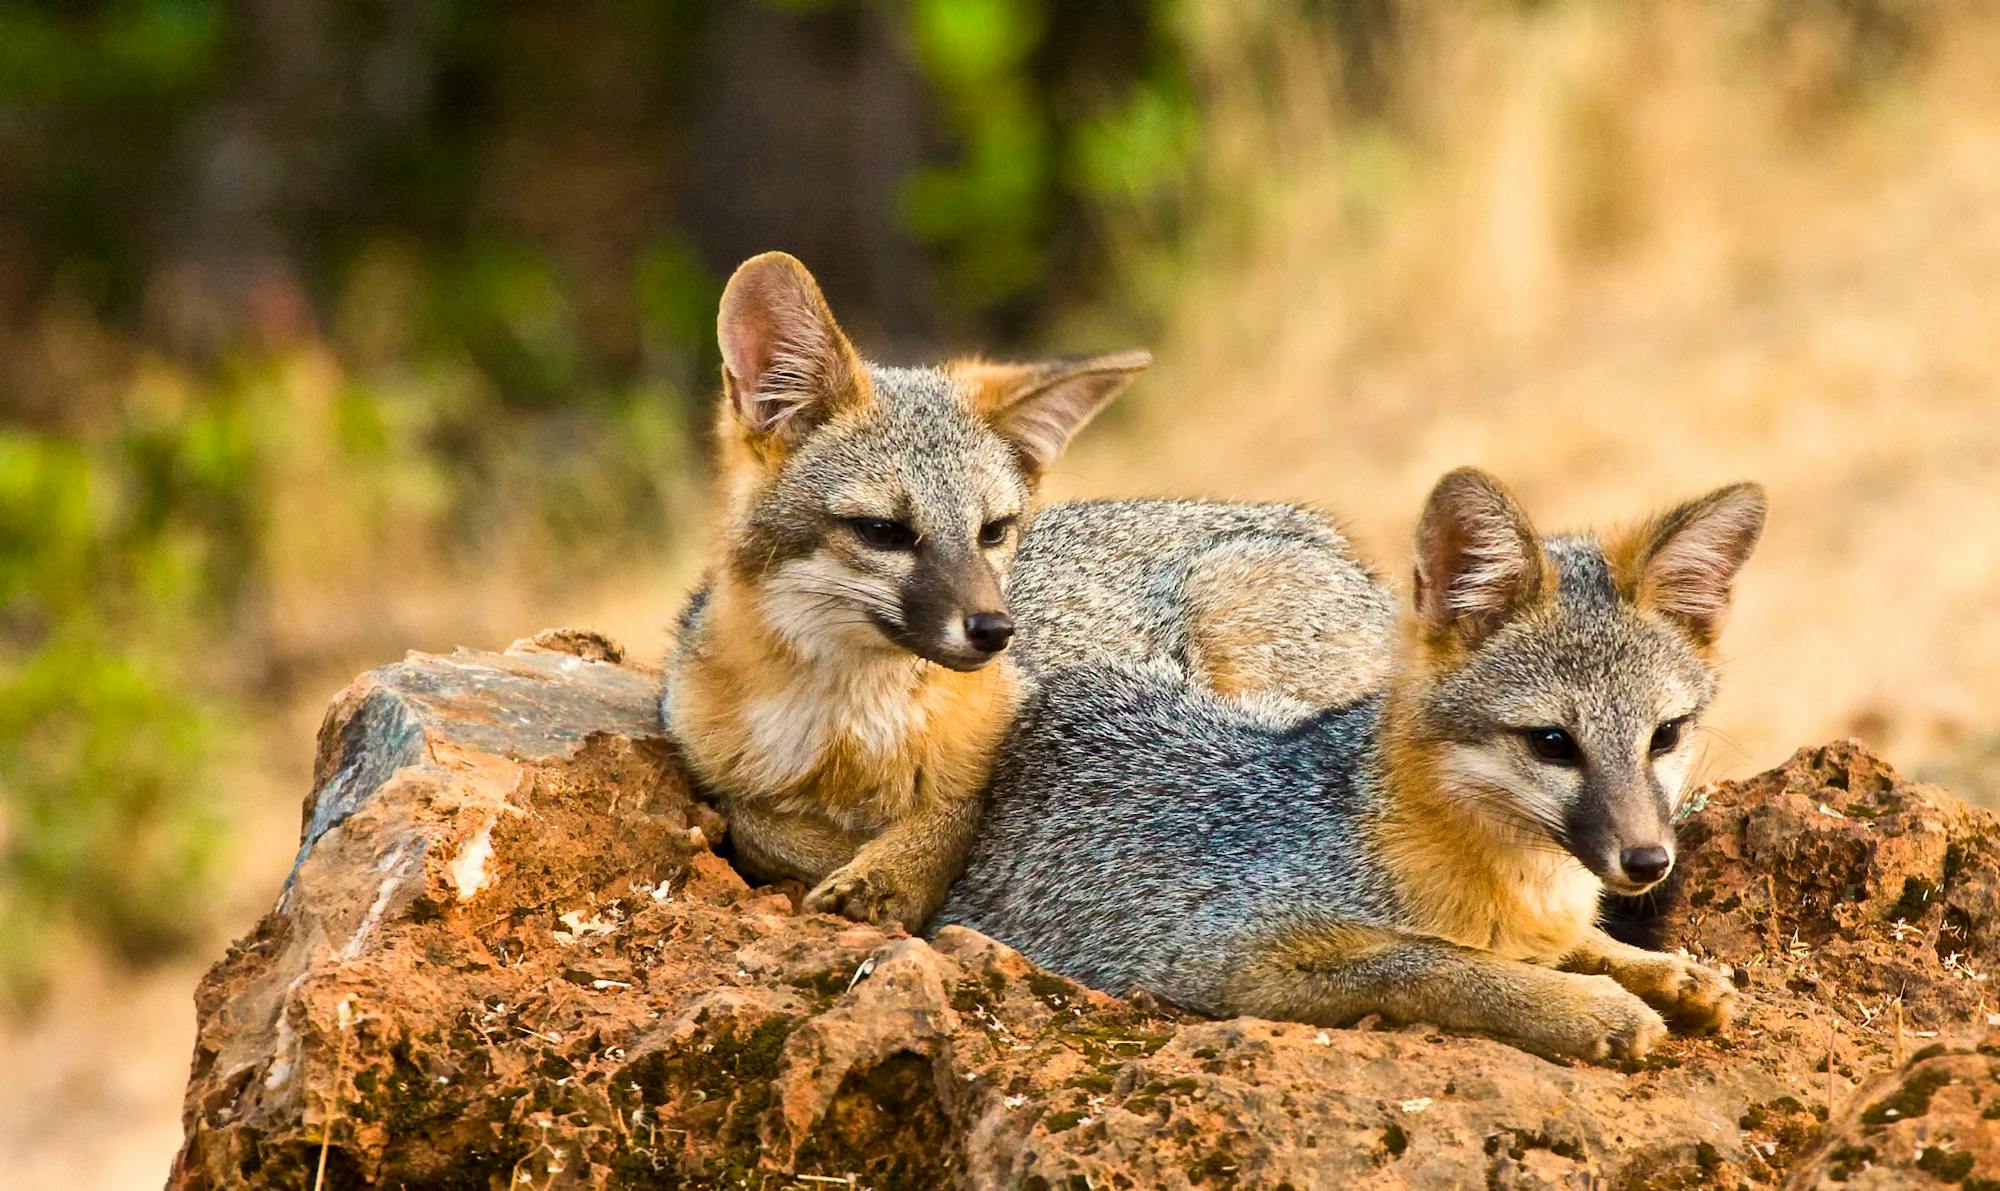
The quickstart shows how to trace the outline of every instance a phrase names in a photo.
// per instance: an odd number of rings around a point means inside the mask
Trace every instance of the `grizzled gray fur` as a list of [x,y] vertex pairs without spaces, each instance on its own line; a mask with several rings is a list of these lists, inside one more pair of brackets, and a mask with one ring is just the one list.
[[1015,648],[1017,661],[1029,674],[1095,660],[1160,658],[1191,665],[1190,629],[1218,593],[1206,579],[1242,562],[1280,559],[1313,567],[1316,583],[1266,587],[1257,594],[1264,615],[1281,619],[1283,639],[1294,647],[1289,664],[1302,672],[1314,668],[1314,634],[1336,625],[1370,625],[1382,646],[1393,621],[1392,600],[1351,551],[1343,535],[1323,512],[1294,505],[1171,500],[1082,501],[1051,507],[1036,516],[1018,552],[1007,590],[1020,622]]
[[1000,939],[1057,972],[1116,994],[1142,987],[1194,1011],[1226,1015],[1223,986],[1240,964],[1239,940],[1319,919],[1389,925],[1397,921],[1398,902],[1368,843],[1376,807],[1374,747],[1381,700],[1323,710],[1226,701],[1191,683],[1173,666],[1109,664],[1047,673],[1021,711],[1018,731],[1003,752],[971,859],[931,929],[960,924]]

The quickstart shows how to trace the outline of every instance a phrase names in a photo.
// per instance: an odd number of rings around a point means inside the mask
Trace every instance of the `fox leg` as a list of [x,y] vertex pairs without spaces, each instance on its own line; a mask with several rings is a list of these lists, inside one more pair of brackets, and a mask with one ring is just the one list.
[[1565,971],[1606,975],[1692,1033],[1726,1028],[1733,1014],[1735,994],[1732,985],[1720,973],[1679,956],[1636,948],[1615,939],[1595,928],[1561,965]]
[[1222,993],[1226,1012],[1329,1025],[1347,1023],[1372,1013],[1398,1023],[1427,1022],[1449,1029],[1487,1033],[1534,1052],[1594,1060],[1642,1057],[1666,1032],[1660,1015],[1611,980],[1534,966],[1428,936],[1382,928],[1330,923],[1290,928],[1261,939],[1247,949]]
[[951,883],[959,875],[971,846],[981,805],[976,793],[936,800],[929,806],[894,823],[861,847],[853,859],[823,880],[806,895],[804,907],[883,925],[899,923],[912,932],[919,930],[941,906]]
[[730,803],[723,808],[729,824],[728,836],[738,867],[757,880],[768,881],[796,879],[813,884],[852,860],[866,838],[807,817],[768,810],[754,803]]

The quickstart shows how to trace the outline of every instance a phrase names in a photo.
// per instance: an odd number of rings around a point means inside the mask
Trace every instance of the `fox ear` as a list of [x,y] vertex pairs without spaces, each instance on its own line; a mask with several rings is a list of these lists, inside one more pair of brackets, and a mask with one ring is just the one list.
[[1038,474],[1060,456],[1076,433],[1153,361],[1149,352],[1137,350],[1029,364],[1001,364],[975,360],[955,361],[948,370],[969,391],[973,408],[1003,437],[1013,445],[1030,471]]
[[1618,560],[1622,586],[1640,608],[1653,610],[1684,626],[1700,645],[1710,645],[1718,636],[1730,604],[1734,578],[1758,542],[1766,520],[1767,500],[1760,485],[1746,482],[1724,487],[1681,505],[1643,525],[1610,553]]
[[864,372],[859,357],[833,317],[814,278],[797,259],[782,252],[768,252],[747,260],[732,274],[721,299],[718,317],[718,337],[723,359],[725,392],[737,418],[752,434],[773,436],[789,445],[840,407],[868,400]]
[[1474,647],[1541,596],[1546,584],[1546,561],[1536,532],[1512,496],[1494,478],[1476,469],[1464,468],[1448,473],[1431,492],[1417,532],[1414,590],[1417,615],[1431,632],[1454,634],[1467,645]]

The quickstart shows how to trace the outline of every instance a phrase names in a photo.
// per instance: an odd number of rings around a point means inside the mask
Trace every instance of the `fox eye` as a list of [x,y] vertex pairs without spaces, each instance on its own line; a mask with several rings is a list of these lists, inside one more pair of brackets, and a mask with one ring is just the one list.
[[919,537],[910,526],[898,521],[873,518],[853,518],[847,523],[862,543],[874,549],[906,551],[915,548]]
[[1572,737],[1565,731],[1559,728],[1536,728],[1527,730],[1524,734],[1530,748],[1537,758],[1549,764],[1571,767],[1578,765],[1581,760],[1580,750]]
[[982,547],[998,547],[1006,542],[1015,525],[1016,519],[1010,516],[993,520],[982,526],[979,532],[978,541]]
[[1669,752],[1676,748],[1680,742],[1689,717],[1683,716],[1660,724],[1653,733],[1649,745],[1651,753],[1657,755]]

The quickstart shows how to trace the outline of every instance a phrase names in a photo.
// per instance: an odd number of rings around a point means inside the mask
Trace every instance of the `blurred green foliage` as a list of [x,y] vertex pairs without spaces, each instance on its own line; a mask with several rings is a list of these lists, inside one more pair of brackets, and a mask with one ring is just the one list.
[[189,91],[201,84],[215,66],[225,31],[225,6],[213,0],[133,0],[102,6],[89,21],[78,23],[74,6],[14,2],[0,5],[0,91],[11,97],[99,103],[157,99]]
[[[183,623],[203,571],[187,540],[146,521],[160,514],[144,500],[141,454],[122,468],[76,443],[9,433],[0,437],[0,681],[0,798],[4,798],[7,832],[0,860],[0,976],[16,987],[36,976],[51,927],[73,919],[133,957],[156,954],[183,940],[212,867],[218,821],[196,793],[209,719],[203,700],[187,690],[167,643]],[[213,465],[215,442],[190,438],[191,461]]]
[[[349,375],[312,349],[200,374],[158,365],[134,380],[117,422],[81,439],[44,432],[0,432],[0,892],[0,975],[18,991],[32,986],[53,930],[76,925],[134,960],[167,953],[203,923],[233,787],[215,767],[260,701],[281,690],[288,669],[353,645],[309,626],[349,603],[385,604],[394,585],[474,582],[477,569],[538,554],[547,568],[600,568],[684,520],[691,438],[676,395],[639,385],[590,393],[582,409],[502,412],[468,351],[413,356],[376,372]],[[572,337],[542,324],[529,286],[524,327],[502,317],[524,376],[561,377],[576,353]]]
[[904,197],[904,217],[918,234],[947,247],[959,297],[976,307],[1019,293],[1044,269],[1041,235],[1048,219],[1051,128],[1037,109],[1026,71],[1030,52],[1042,33],[1039,5],[1030,0],[922,0],[912,6],[914,39],[922,62],[938,83],[966,152],[957,164],[931,168],[910,179]]
[[952,160],[919,170],[903,187],[902,215],[909,229],[942,253],[954,300],[974,311],[989,311],[1020,300],[1060,299],[1068,287],[1051,281],[1103,266],[1077,239],[1100,240],[1090,221],[1107,211],[1145,204],[1173,183],[1186,164],[1196,128],[1183,48],[1175,34],[1177,4],[1110,5],[1081,19],[1077,8],[1040,0],[919,0],[910,7],[910,38],[959,146]]

